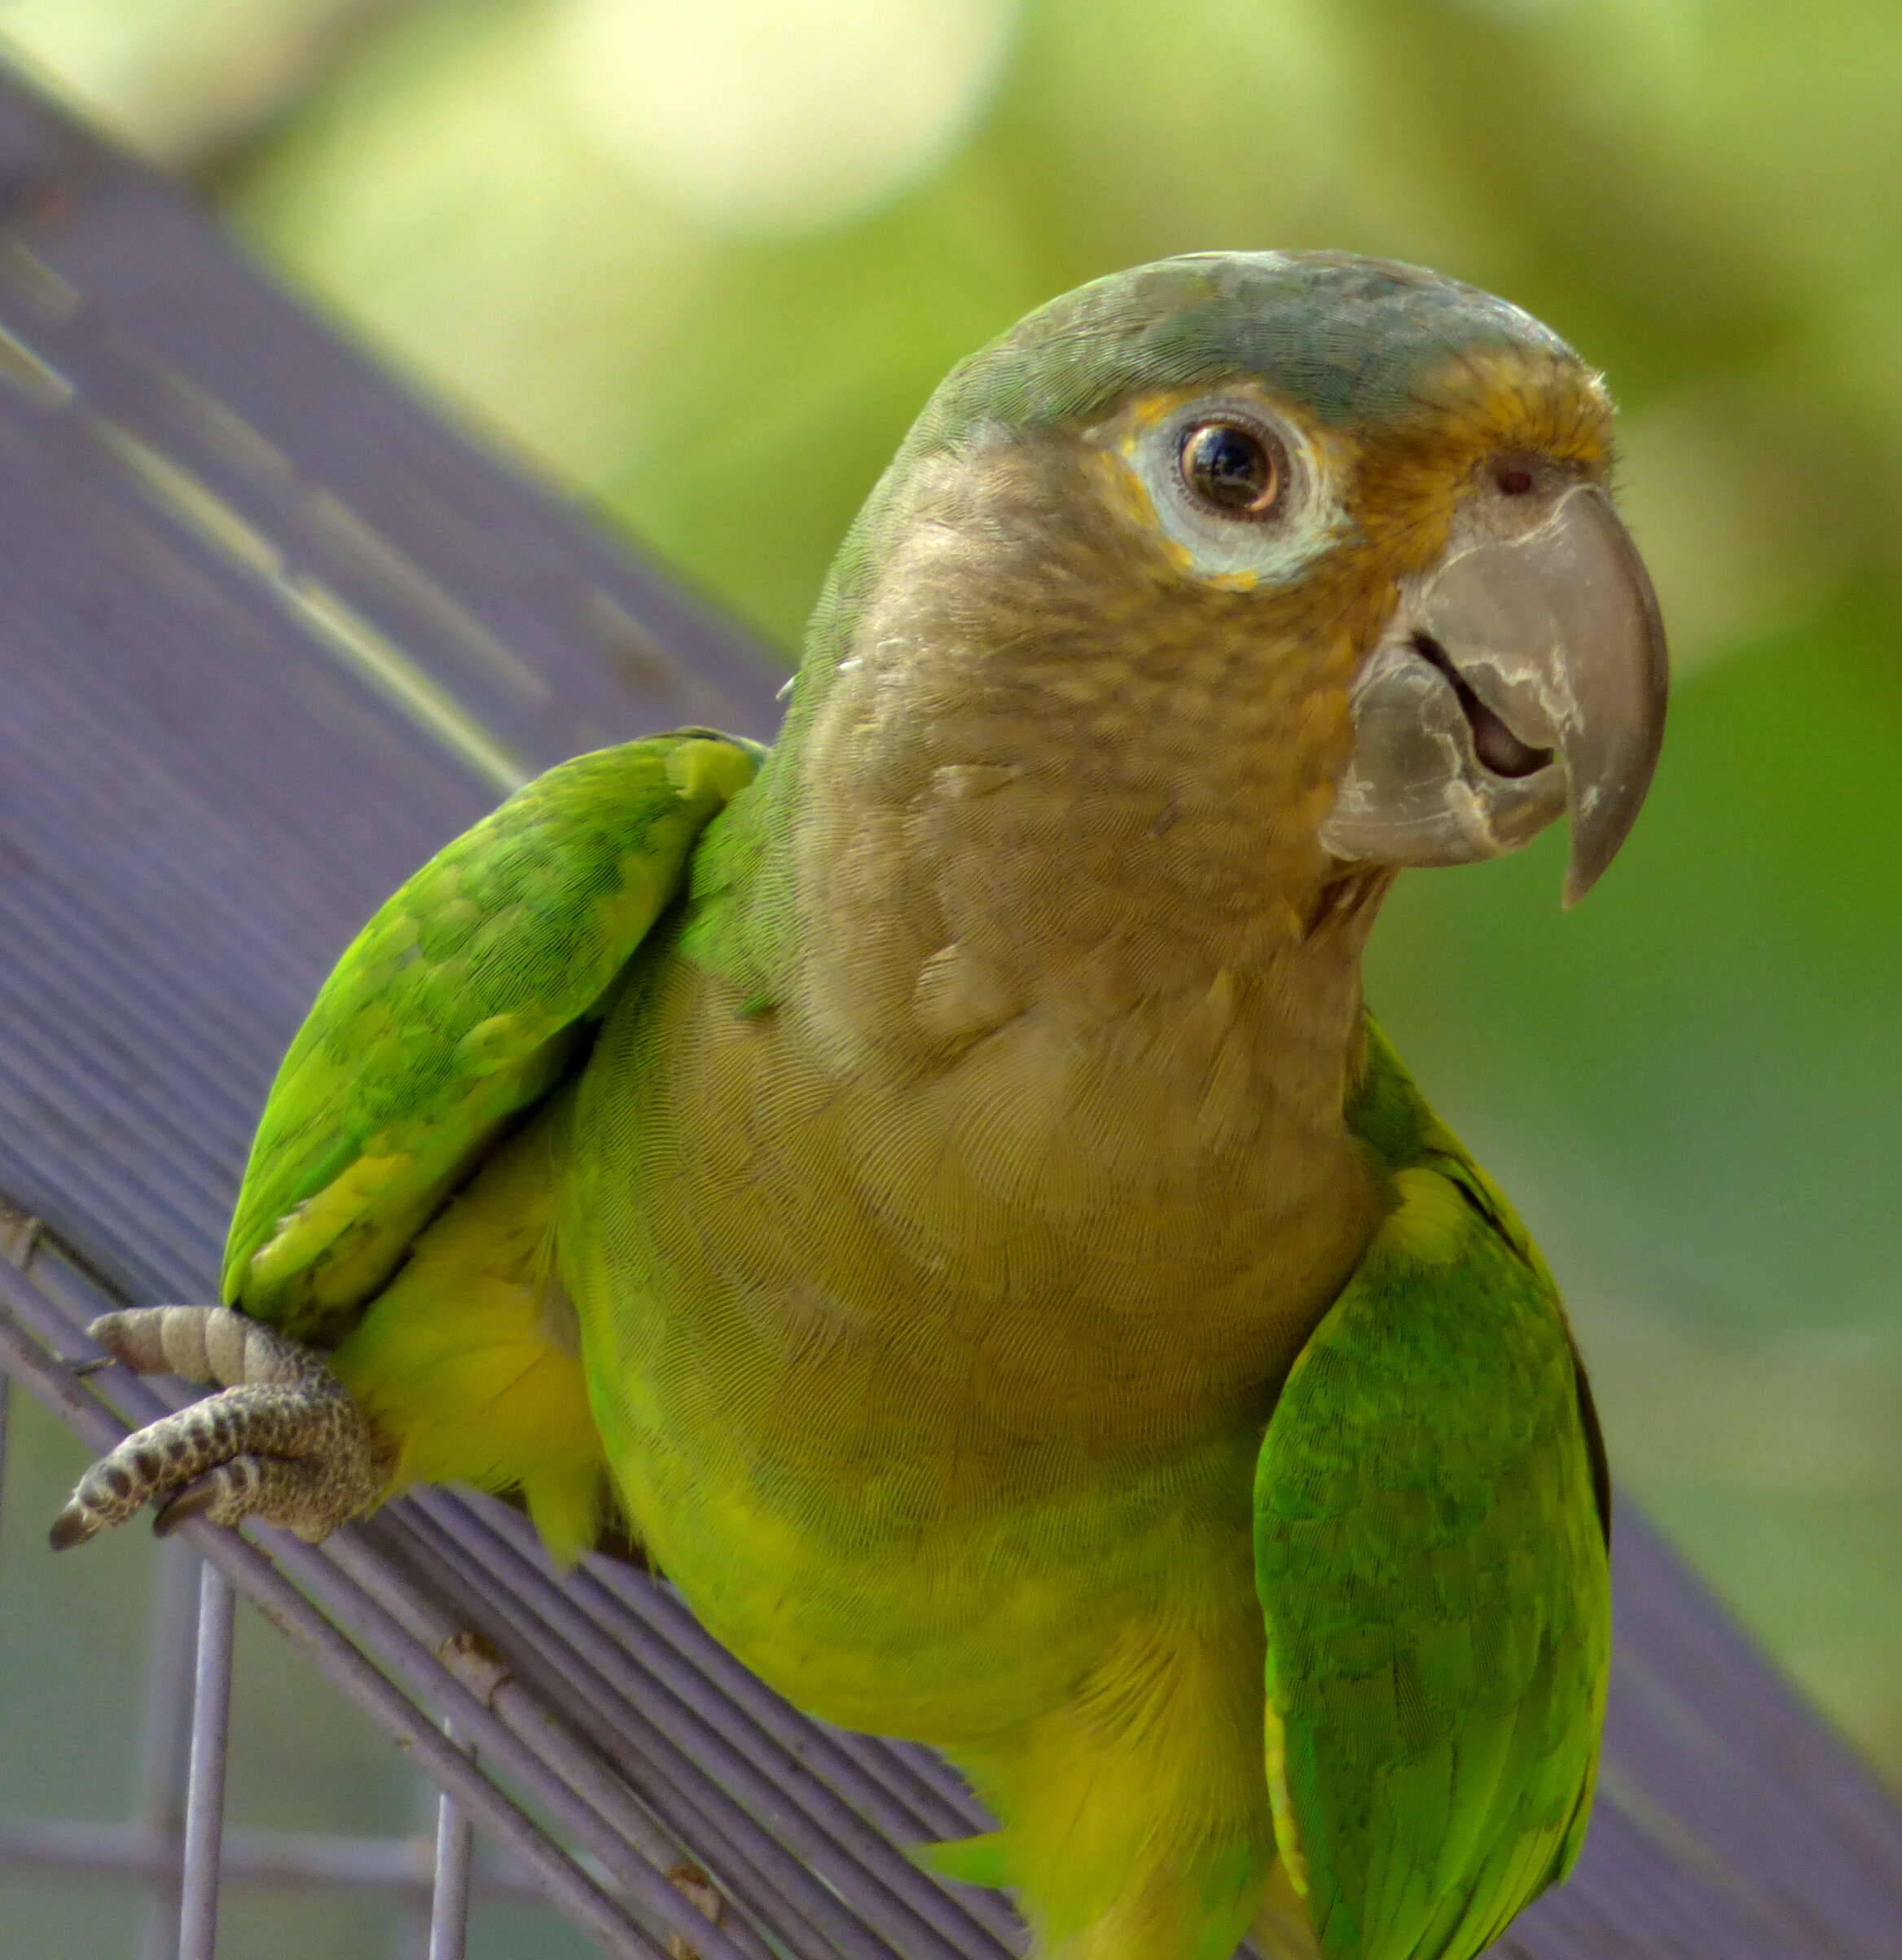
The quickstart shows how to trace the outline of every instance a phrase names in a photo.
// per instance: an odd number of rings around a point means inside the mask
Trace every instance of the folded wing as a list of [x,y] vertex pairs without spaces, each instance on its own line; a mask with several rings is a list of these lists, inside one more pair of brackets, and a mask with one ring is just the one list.
[[1279,1843],[1329,1960],[1469,1960],[1499,1936],[1517,1910],[1570,1869],[1588,1819],[1609,1662],[1608,1493],[1590,1398],[1549,1273],[1502,1198],[1426,1109],[1377,1032],[1370,1031],[1369,1074],[1355,1122],[1392,1171],[1396,1208],[1292,1371],[1264,1439],[1256,1488],[1256,1571],[1267,1633],[1268,1769]]
[[273,1086],[248,1165],[226,1252],[223,1299],[305,1341],[332,1347],[406,1256],[413,1238],[514,1121],[578,1064],[619,974],[680,889],[696,837],[714,814],[751,780],[762,752],[753,743],[689,729],[578,757],[536,779],[424,866],[373,916],[321,990]]

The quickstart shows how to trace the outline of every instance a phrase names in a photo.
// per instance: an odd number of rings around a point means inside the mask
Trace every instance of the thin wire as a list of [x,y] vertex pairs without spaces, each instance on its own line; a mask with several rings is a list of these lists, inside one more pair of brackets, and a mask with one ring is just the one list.
[[[746,1715],[705,1688],[689,1663],[644,1627],[624,1625],[613,1639],[578,1604],[600,1586],[585,1571],[573,1575],[565,1592],[529,1556],[465,1509],[455,1533],[466,1554],[494,1578],[498,1593],[526,1603],[551,1633],[564,1638],[624,1700],[640,1708],[763,1824],[812,1872],[827,1881],[898,1952],[929,1960],[959,1960],[951,1928],[982,1942],[986,1935],[965,1909],[922,1871],[890,1857],[890,1845],[767,1733],[746,1733]],[[441,1523],[452,1508],[441,1504],[432,1514]]]
[[[415,1960],[421,1960],[426,1943],[431,1890],[430,1866],[417,1839],[340,1835],[319,1831],[227,1830],[222,1835],[220,1867],[221,1896],[244,1887],[286,1892],[345,1889],[395,1900],[419,1913]],[[58,1871],[151,1884],[164,1880],[176,1886],[178,1851],[134,1824],[68,1820],[0,1819],[0,1875],[11,1870]],[[471,1887],[476,1896],[540,1905],[543,1896],[521,1870],[477,1848]],[[435,1812],[433,1786],[427,1808],[432,1833]]]
[[[751,1960],[771,1960],[775,1951],[794,1960],[894,1960],[890,1949],[851,1918],[848,1906],[815,1879],[754,1818],[709,1782],[642,1711],[600,1680],[579,1655],[551,1649],[542,1658],[551,1669],[542,1685],[556,1707],[576,1714],[571,1695],[588,1705],[591,1750],[576,1745],[569,1726],[531,1695],[523,1700],[525,1712],[538,1716],[536,1744],[554,1768],[593,1799],[645,1856],[666,1852],[665,1870],[685,1861],[710,1870],[720,1889],[773,1936],[770,1945],[744,1916],[722,1922],[719,1931]],[[450,1598],[456,1597],[455,1578],[434,1549],[423,1516],[398,1518],[387,1512],[370,1523],[383,1534],[400,1533],[407,1570]],[[521,1645],[547,1638],[520,1602],[492,1593],[488,1607],[490,1628]],[[652,1824],[640,1835],[644,1818],[649,1813],[664,1818],[679,1842],[655,1841]],[[705,1942],[687,1939],[698,1953]],[[618,1808],[607,1808],[618,1792]]]
[[[457,1796],[513,1857],[538,1892],[621,1960],[660,1960],[661,1951],[542,1830],[442,1738],[433,1725],[261,1552],[233,1533],[195,1518],[182,1527],[182,1536],[206,1555],[379,1729],[410,1750],[412,1760]],[[105,1453],[123,1438],[126,1427],[98,1398],[25,1334],[19,1321],[45,1328],[51,1342],[69,1343],[77,1337],[45,1294],[0,1261],[0,1365],[21,1379],[70,1425],[96,1453]],[[136,1407],[164,1407],[138,1382],[131,1382],[125,1397]]]
[[[472,1828],[468,1815],[446,1791],[438,1798],[432,1900],[428,1948],[428,1960],[463,1960],[467,1933],[473,1844]],[[445,1733],[452,1742],[459,1739],[452,1724],[444,1724]]]
[[[549,1842],[512,1804],[494,1808],[500,1793],[417,1712],[415,1703],[365,1661],[360,1648],[379,1653],[407,1684],[411,1697],[431,1699],[594,1857],[635,1902],[666,1927],[687,1932],[707,1960],[743,1960],[652,1867],[642,1861],[573,1784],[537,1758],[448,1666],[455,1629],[446,1624],[431,1628],[439,1654],[406,1630],[397,1615],[419,1611],[396,1577],[366,1559],[354,1527],[335,1534],[322,1552],[285,1532],[263,1532],[256,1548],[231,1532],[191,1519],[180,1535],[213,1561],[274,1621],[316,1657],[323,1670],[387,1728],[394,1723],[419,1763],[481,1815],[485,1824],[569,1905],[616,1952],[630,1938],[643,1956],[659,1955],[660,1944],[635,1927],[567,1855],[555,1850],[556,1864],[529,1851],[520,1827]],[[90,1384],[40,1351],[0,1314],[0,1360],[52,1405],[101,1454],[122,1439],[127,1425],[104,1406]],[[0,1305],[44,1329],[51,1342],[70,1344],[76,1337],[46,1294],[0,1263]],[[148,1382],[130,1374],[113,1380],[114,1391],[135,1423],[147,1422],[168,1406]],[[484,1681],[483,1692],[526,1703],[511,1684]],[[296,1590],[301,1585],[323,1609],[317,1613]],[[370,1583],[367,1589],[349,1575],[360,1569]],[[542,1711],[525,1704],[529,1720]]]
[[[295,1624],[265,1597],[279,1575],[264,1561],[238,1568],[249,1549],[222,1532],[188,1532],[300,1645],[322,1646],[323,1669],[392,1731],[389,1701],[402,1707],[402,1737],[481,1828],[514,1849],[526,1822],[487,1780],[498,1769],[551,1814],[622,1888],[645,1931],[659,1922],[711,1960],[765,1960],[756,1926],[772,1928],[791,1952],[890,1960],[894,1949],[858,1914],[868,1907],[896,1934],[897,1950],[947,1959],[1015,1945],[1003,1902],[977,1895],[953,1902],[867,1826],[864,1812],[909,1838],[954,1830],[969,1798],[896,1757],[846,1762],[862,1738],[822,1736],[753,1684],[751,1707],[736,1707],[708,1664],[664,1652],[662,1624],[679,1609],[657,1593],[653,1620],[628,1626],[625,1606],[583,1582],[578,1600],[556,1589],[530,1539],[492,1511],[481,1527],[448,1498],[434,1518],[402,1505],[371,1525],[338,1534],[321,1553],[275,1532],[260,1536],[286,1576],[310,1591],[330,1619]],[[24,1284],[0,1271],[0,1299],[60,1351],[74,1346],[94,1298],[82,1283]],[[0,1355],[84,1434],[109,1421],[91,1389],[27,1344],[22,1356]],[[729,1889],[739,1912],[711,1925],[666,1882],[683,1839]],[[419,1734],[415,1713],[343,1637],[362,1640],[415,1699],[426,1700],[483,1752],[485,1769],[477,1772],[431,1722]],[[150,1385],[113,1369],[102,1382],[134,1424],[166,1405]],[[525,1670],[521,1683],[464,1644],[486,1622]],[[601,1901],[595,1881],[586,1908],[570,1888],[582,1874],[564,1859],[563,1902],[592,1928]],[[708,1769],[709,1753],[771,1821],[767,1830]],[[864,1813],[814,1785],[814,1770],[839,1776]],[[403,1541],[394,1566],[380,1556],[379,1527]],[[808,1857],[852,1896],[849,1902],[803,1865]],[[546,1884],[555,1874],[529,1853],[523,1860]],[[613,1754],[613,1770],[580,1739]],[[888,1860],[897,1868],[864,1887]]]
[[197,1645],[200,1562],[185,1545],[168,1540],[159,1546],[153,1609],[145,1675],[134,1819],[164,1846],[165,1866],[153,1883],[138,1938],[138,1960],[175,1960],[178,1952],[181,1864],[193,1700],[191,1684]]
[[201,1569],[199,1598],[198,1634],[187,1790],[179,1927],[179,1960],[214,1960],[219,1883],[219,1857],[228,1746],[235,1594],[222,1575],[207,1562]]
[[421,1888],[396,1917],[388,1949],[389,1960],[427,1960],[435,1901],[434,1854],[441,1793],[426,1777],[416,1780],[415,1797],[419,1827],[418,1844],[428,1848],[419,1854],[419,1862],[428,1864]]

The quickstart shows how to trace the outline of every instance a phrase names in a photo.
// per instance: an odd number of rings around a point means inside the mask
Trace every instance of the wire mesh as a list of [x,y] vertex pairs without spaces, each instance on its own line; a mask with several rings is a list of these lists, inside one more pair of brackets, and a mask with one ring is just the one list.
[[[525,1520],[493,1501],[434,1490],[313,1548],[266,1528],[240,1535],[193,1520],[178,1536],[201,1557],[193,1634],[169,1572],[152,1663],[141,1816],[116,1839],[96,1830],[13,1843],[12,1853],[134,1868],[177,1886],[179,1960],[211,1960],[221,1872],[291,1876],[306,1884],[405,1882],[404,1847],[302,1841],[221,1848],[222,1782],[229,1739],[231,1607],[240,1593],[260,1609],[443,1788],[429,1883],[431,1960],[462,1952],[477,1827],[507,1852],[516,1885],[538,1894],[615,1956],[692,1953],[702,1960],[884,1960],[1003,1955],[1018,1943],[1015,1920],[998,1896],[940,1886],[892,1842],[983,1828],[986,1819],[949,1770],[925,1753],[824,1729],[794,1712],[717,1649],[661,1584],[632,1568],[594,1558],[564,1582],[548,1566]],[[68,1261],[46,1255],[29,1277],[0,1263],[0,1368],[46,1401],[95,1450],[182,1399],[116,1367],[78,1374],[85,1321],[108,1301]],[[191,1710],[182,1846],[170,1823],[178,1746],[161,1710]],[[186,1638],[196,1642],[192,1693],[176,1694]],[[147,1950],[166,1950],[162,1935],[148,1927]]]

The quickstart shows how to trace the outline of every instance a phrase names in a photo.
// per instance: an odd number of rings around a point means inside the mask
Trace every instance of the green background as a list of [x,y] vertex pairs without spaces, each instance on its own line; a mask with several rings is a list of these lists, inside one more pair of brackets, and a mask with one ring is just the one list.
[[[1512,1192],[1566,1283],[1622,1478],[1782,1662],[1891,1776],[1902,1779],[1902,1247],[1894,1128],[1902,1105],[1902,662],[1898,660],[1902,411],[1902,8],[1870,0],[0,0],[0,33],[103,124],[195,182],[277,273],[460,415],[483,424],[788,648],[849,516],[931,386],[952,361],[1052,292],[1140,259],[1206,246],[1336,246],[1427,261],[1522,302],[1604,367],[1623,407],[1623,497],[1671,624],[1679,687],[1657,789],[1625,856],[1579,912],[1558,913],[1559,841],[1496,866],[1403,881],[1375,940],[1371,995],[1432,1096]],[[133,1534],[54,1568],[35,1548],[77,1452],[30,1412],[16,1424],[0,1555],[0,1816],[121,1813],[151,1551]],[[371,1830],[410,1827],[419,1800],[376,1743],[249,1628],[233,1804],[240,1822]],[[54,1885],[0,1871],[0,1958],[122,1950],[134,1908],[107,1882]],[[400,1950],[380,1909],[236,1902],[225,1949],[237,1960]],[[526,1918],[488,1913],[477,1951],[522,1952]]]

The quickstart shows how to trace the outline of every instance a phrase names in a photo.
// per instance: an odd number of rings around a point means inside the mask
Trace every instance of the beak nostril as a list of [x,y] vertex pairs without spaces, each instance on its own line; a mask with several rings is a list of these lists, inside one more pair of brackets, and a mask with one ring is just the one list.
[[1416,631],[1411,637],[1415,651],[1447,679],[1452,688],[1471,730],[1477,760],[1491,773],[1512,780],[1532,775],[1553,761],[1554,750],[1534,747],[1520,740],[1498,714],[1483,703],[1456,667],[1439,642],[1427,632]]

